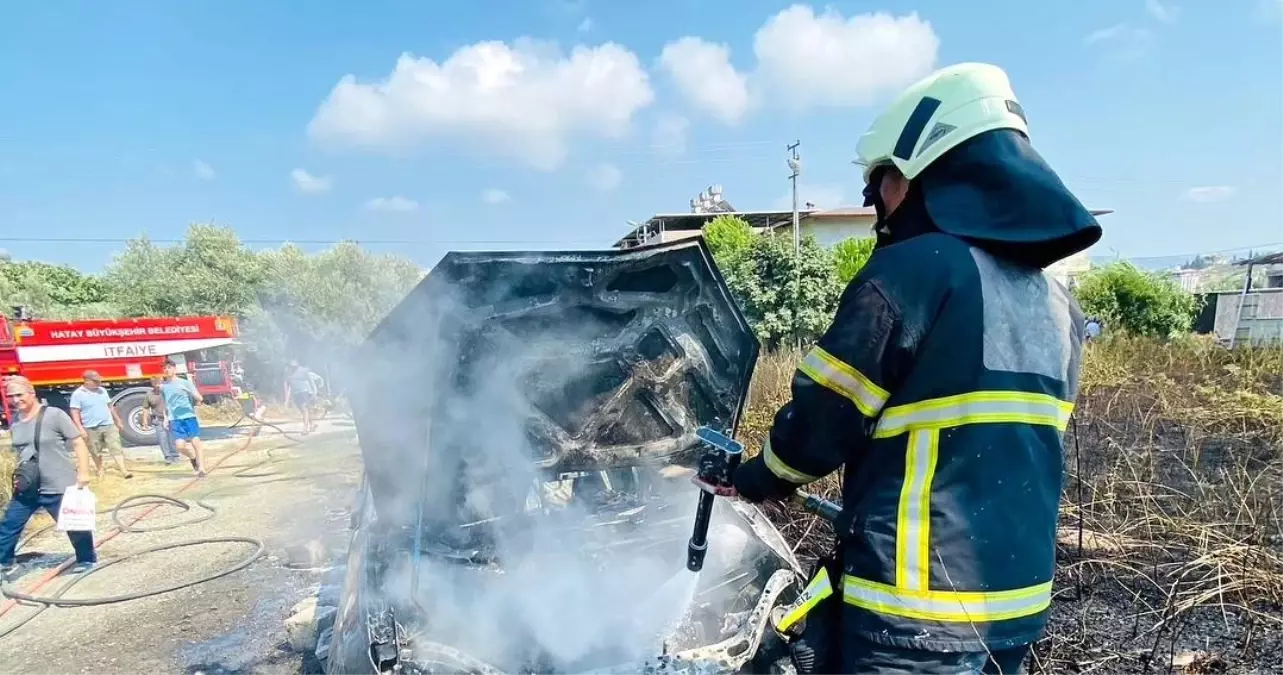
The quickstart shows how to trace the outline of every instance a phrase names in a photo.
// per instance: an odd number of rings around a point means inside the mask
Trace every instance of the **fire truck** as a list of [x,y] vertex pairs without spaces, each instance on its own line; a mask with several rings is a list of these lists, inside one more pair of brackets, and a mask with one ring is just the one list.
[[[19,375],[27,377],[47,404],[66,409],[72,392],[81,385],[84,370],[98,371],[124,423],[121,433],[124,442],[136,445],[156,443],[155,429],[143,424],[144,398],[151,389],[149,378],[162,373],[166,358],[175,361],[180,376],[190,379],[208,403],[239,395],[240,367],[232,360],[229,346],[238,342],[237,320],[227,316],[199,316],[131,319],[97,319],[64,321],[31,319],[21,308],[15,308],[13,320],[0,315],[0,376]],[[4,402],[1,418],[7,423],[12,413]]]

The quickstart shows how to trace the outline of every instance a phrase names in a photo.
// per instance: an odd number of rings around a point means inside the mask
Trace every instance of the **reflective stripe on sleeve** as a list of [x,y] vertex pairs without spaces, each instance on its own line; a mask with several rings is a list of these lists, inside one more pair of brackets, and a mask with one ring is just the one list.
[[939,432],[935,430],[915,430],[910,435],[906,447],[905,474],[897,514],[896,545],[896,569],[895,580],[897,588],[921,591],[929,589],[930,493],[938,456],[938,442]]
[[786,631],[807,615],[819,602],[833,594],[833,587],[826,568],[822,566],[819,571],[807,586],[799,597],[785,613],[778,623],[777,627],[781,632]]
[[845,574],[843,581],[843,596],[846,603],[878,613],[913,619],[946,622],[988,622],[1012,619],[1033,615],[1044,610],[1051,604],[1052,582],[1015,590],[991,592],[973,592],[908,590],[874,582]]
[[781,479],[796,484],[803,484],[815,481],[818,477],[807,474],[790,467],[775,454],[768,438],[762,449],[763,458],[768,469],[775,475]]
[[817,383],[852,401],[860,412],[869,417],[877,416],[889,398],[889,393],[875,384],[861,372],[819,347],[813,347],[798,367],[800,371]]
[[1021,423],[1033,425],[1053,426],[1064,432],[1073,409],[1073,404],[1049,395],[1014,391],[983,391],[957,395],[892,407],[884,410],[874,433],[874,438],[889,438],[914,429],[937,429],[971,424],[994,423]]

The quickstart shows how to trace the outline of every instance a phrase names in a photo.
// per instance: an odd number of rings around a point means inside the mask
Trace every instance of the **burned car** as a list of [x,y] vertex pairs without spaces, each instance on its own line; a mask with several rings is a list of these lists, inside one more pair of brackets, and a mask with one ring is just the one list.
[[684,565],[698,491],[688,480],[702,450],[695,433],[702,425],[733,432],[744,404],[759,346],[700,239],[624,251],[450,253],[373,331],[354,360],[353,406],[365,469],[333,625],[326,628],[325,670],[332,673],[763,672],[788,666],[787,650],[770,625],[771,610],[797,596],[804,574],[783,537],[754,505],[718,499],[708,537],[708,559],[698,575]]

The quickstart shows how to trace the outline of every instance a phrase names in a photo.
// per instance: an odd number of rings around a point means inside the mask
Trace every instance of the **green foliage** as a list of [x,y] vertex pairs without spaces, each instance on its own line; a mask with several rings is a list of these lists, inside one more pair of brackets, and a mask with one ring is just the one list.
[[309,256],[296,246],[287,244],[280,249],[260,254],[270,275],[259,291],[258,303],[243,323],[246,342],[255,361],[265,364],[282,364],[289,358],[297,358],[317,369],[346,360],[346,350],[362,341],[373,327],[419,280],[423,273],[417,265],[402,257],[367,253],[354,243],[344,242],[329,250]]
[[751,250],[758,237],[748,222],[738,216],[726,215],[719,215],[704,226],[702,231],[703,237],[719,266],[733,265]]
[[288,243],[278,250],[258,252],[246,247],[231,228],[193,224],[182,244],[159,247],[145,237],[128,242],[100,277],[82,275],[74,269],[34,262],[0,262],[0,304],[24,304],[40,318],[87,318],[230,314],[240,318],[247,377],[254,388],[270,394],[278,391],[286,360],[295,357],[324,374],[345,361],[348,348],[361,342],[370,329],[420,280],[422,273],[416,264],[399,256],[372,254],[349,242],[312,255]]
[[0,307],[7,311],[13,306],[21,305],[38,314],[52,318],[72,318],[103,305],[108,296],[106,285],[98,278],[82,274],[74,268],[33,261],[14,262],[0,259]]
[[839,280],[832,255],[809,236],[802,238],[800,259],[795,256],[791,239],[767,235],[755,237],[746,251],[736,254],[723,251],[723,259],[718,261],[730,289],[761,340],[772,349],[799,339],[805,342],[812,341],[828,327],[843,287]]
[[1074,292],[1085,313],[1101,317],[1109,328],[1133,335],[1163,338],[1169,338],[1189,331],[1199,307],[1196,298],[1183,290],[1165,275],[1145,272],[1126,262],[1117,262],[1105,267],[1092,270],[1080,277]]
[[194,224],[189,229],[184,244],[166,248],[157,247],[145,238],[130,241],[124,252],[116,256],[105,274],[116,302],[127,316],[162,316],[204,314],[243,314],[254,305],[258,288],[267,280],[268,270],[264,260],[241,243],[232,228]]
[[844,285],[848,284],[859,272],[867,262],[873,252],[877,239],[869,237],[851,237],[840,242],[834,247],[833,254],[839,280]]

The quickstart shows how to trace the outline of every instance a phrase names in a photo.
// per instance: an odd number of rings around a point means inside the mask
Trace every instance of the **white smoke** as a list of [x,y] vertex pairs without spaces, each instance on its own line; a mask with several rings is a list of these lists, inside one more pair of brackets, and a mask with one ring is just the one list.
[[[359,386],[352,397],[365,459],[386,537],[401,537],[406,545],[391,552],[382,588],[372,589],[395,603],[413,603],[416,620],[409,628],[416,638],[443,643],[500,668],[532,667],[542,672],[594,668],[656,655],[692,599],[694,577],[685,572],[685,550],[697,492],[687,481],[678,480],[647,503],[643,519],[632,527],[601,526],[587,507],[561,501],[534,463],[541,449],[532,445],[527,421],[536,414],[518,388],[552,361],[567,365],[568,341],[516,342],[499,333],[482,347],[454,330],[471,312],[494,313],[496,308],[418,289],[378,332],[377,349],[366,349],[352,363]],[[737,559],[747,546],[745,534],[725,535],[718,530],[706,573]],[[466,564],[450,558],[476,549],[494,553],[495,562]],[[557,378],[570,382],[576,374],[562,371]],[[734,558],[714,549],[724,542]],[[418,553],[410,540],[420,537]]]

